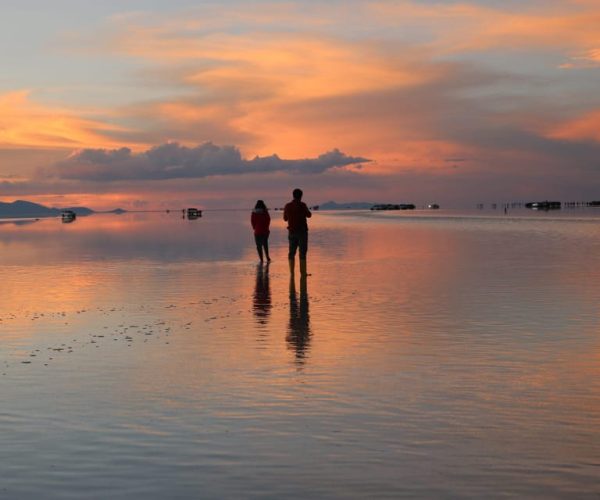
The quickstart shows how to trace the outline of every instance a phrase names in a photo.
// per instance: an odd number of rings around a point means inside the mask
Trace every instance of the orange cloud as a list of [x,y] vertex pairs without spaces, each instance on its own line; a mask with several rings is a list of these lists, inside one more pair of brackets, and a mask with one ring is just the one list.
[[[34,101],[30,93],[23,91],[0,96],[0,146],[67,149],[131,147],[135,152],[172,140],[190,147],[206,141],[239,147],[244,158],[277,154],[285,158],[307,158],[335,148],[375,160],[364,173],[420,173],[449,175],[460,167],[461,172],[524,165],[547,165],[546,158],[572,163],[573,154],[559,154],[560,139],[597,139],[594,112],[548,131],[546,123],[558,123],[574,103],[583,110],[590,97],[562,91],[574,82],[583,87],[583,75],[569,74],[570,80],[550,65],[574,68],[600,63],[600,8],[595,0],[553,2],[540,8],[538,2],[524,2],[518,6],[483,7],[475,2],[452,3],[394,2],[365,2],[349,0],[346,4],[291,2],[200,7],[178,15],[130,14],[113,17],[109,31],[94,33],[95,47],[82,42],[77,50],[89,56],[116,56],[137,79],[124,85],[119,105],[101,110],[76,110],[68,106],[46,106]],[[536,69],[546,61],[557,77],[541,90]],[[96,193],[95,187],[61,185],[59,193]],[[560,90],[560,106],[548,106],[548,95],[556,96]],[[144,188],[118,187],[125,193],[145,193]],[[508,68],[512,55],[517,55],[513,76]],[[39,196],[46,187],[38,184],[30,189]],[[451,158],[470,159],[452,166]],[[80,196],[84,204],[93,204],[86,194]],[[3,192],[14,193],[17,188],[11,184]],[[152,91],[136,93],[132,86]],[[147,190],[156,199],[159,190]],[[531,69],[524,62],[535,59]],[[235,190],[229,180],[226,189]],[[142,95],[156,96],[143,101]]]
[[[302,124],[286,118],[286,107],[320,99],[420,86],[440,78],[445,69],[423,62],[420,51],[404,50],[398,55],[375,43],[348,42],[332,37],[281,33],[233,35],[220,33],[194,37],[167,29],[131,28],[119,40],[119,51],[165,66],[165,73],[172,73],[174,68],[191,66],[178,76],[196,97],[150,104],[154,120],[159,118],[162,124],[181,131],[177,138],[186,143],[192,139],[189,135],[193,130],[196,140],[213,140],[226,144],[226,136],[235,138],[243,151],[250,156],[276,154],[292,157],[316,154],[334,147],[354,146],[353,137],[365,129],[363,125],[346,121],[335,131],[325,131],[322,123]],[[343,116],[337,116],[334,121],[344,122]],[[326,122],[332,124],[332,116]]]
[[[337,147],[387,159],[403,157],[406,165],[429,163],[433,156],[460,156],[468,153],[459,144],[432,131],[432,125],[414,124],[420,117],[390,117],[391,112],[402,113],[401,109],[382,110],[384,116],[377,117],[365,109],[368,119],[360,119],[360,107],[366,105],[364,95],[422,87],[451,76],[456,70],[441,63],[441,58],[494,49],[552,50],[567,61],[564,66],[569,68],[577,54],[584,54],[588,61],[598,57],[594,48],[600,46],[600,10],[591,2],[570,2],[541,9],[525,5],[517,9],[484,7],[471,3],[423,5],[412,1],[352,3],[352,8],[340,10],[335,5],[301,6],[292,2],[283,6],[269,3],[237,8],[230,18],[212,9],[201,9],[167,19],[139,15],[116,20],[119,35],[113,39],[112,50],[154,65],[187,88],[193,97],[156,103],[148,122],[160,121],[159,127],[176,131],[177,137],[160,137],[184,142],[210,140],[227,143],[230,136],[247,155],[276,153],[288,156],[311,154]],[[346,107],[327,117],[310,117],[296,109],[315,106],[322,100],[334,100],[348,96]]]
[[0,95],[0,147],[5,148],[27,147],[73,149],[91,144],[110,146],[116,146],[123,143],[109,138],[110,133],[126,131],[124,128],[98,120],[85,118],[79,113],[64,107],[57,107],[45,106],[30,100],[31,92],[27,90],[21,90]]
[[[345,149],[364,129],[364,123],[341,116],[326,135],[320,123],[291,123],[277,113],[292,104],[315,100],[421,86],[442,78],[446,71],[435,58],[494,48],[536,48],[556,50],[565,57],[564,69],[600,62],[600,11],[596,2],[573,1],[540,9],[525,5],[517,9],[485,7],[470,2],[428,5],[410,1],[351,3],[352,8],[339,10],[338,6],[265,3],[228,9],[226,17],[220,9],[199,8],[173,17],[132,14],[115,15],[110,33],[104,33],[103,43],[115,53],[158,68],[165,86],[178,85],[165,98],[152,102],[137,102],[110,112],[82,112],[62,107],[49,107],[33,102],[26,90],[0,96],[0,145],[71,148],[128,146],[136,149],[173,139],[187,144],[213,140],[221,144],[235,143],[249,154],[311,154],[336,147]],[[369,124],[371,132],[380,138],[388,132],[378,124]],[[411,136],[412,129],[396,129],[397,135]],[[439,138],[417,137],[418,142],[439,142]],[[381,139],[373,150],[389,150]]]
[[[116,208],[123,208],[133,210],[141,208],[136,206],[131,201],[140,198],[140,193],[124,191],[116,193],[72,193],[61,195],[51,194],[31,195],[27,195],[27,200],[36,203],[51,207],[61,208],[83,206],[97,210],[112,210]],[[152,197],[151,193],[148,197]]]
[[595,110],[579,117],[573,120],[568,121],[556,127],[548,133],[548,137],[576,141],[593,141],[600,142],[600,110]]
[[[0,96],[2,107],[0,144],[67,147],[115,147],[124,145],[137,149],[172,139],[188,144],[212,140],[221,144],[234,143],[249,155],[278,153],[287,156],[318,153],[332,148],[353,149],[354,140],[365,136],[365,123],[339,115],[326,131],[320,122],[300,123],[287,120],[279,113],[292,105],[316,100],[422,86],[444,77],[447,70],[434,57],[497,48],[556,48],[565,54],[565,67],[574,67],[576,60],[598,62],[600,13],[594,2],[570,2],[560,7],[545,7],[543,11],[525,6],[516,11],[505,8],[482,7],[472,3],[423,5],[412,1],[353,3],[351,8],[340,11],[337,7],[266,3],[229,9],[227,17],[217,10],[201,8],[169,18],[138,14],[115,15],[109,43],[112,51],[157,68],[155,75],[162,74],[162,84],[180,86],[156,102],[137,102],[110,113],[95,113],[101,119],[90,119],[72,110],[47,108],[31,102],[27,91]],[[368,122],[370,151],[388,151],[399,145],[398,138],[415,135],[410,127]],[[382,137],[390,133],[383,126],[395,126],[394,140],[384,146]],[[416,137],[417,143],[440,143],[439,137]]]
[[559,66],[559,67],[563,69],[582,68],[588,68],[600,66],[600,49],[592,49],[583,52],[579,55],[575,55],[567,62]]
[[382,25],[395,25],[400,28],[418,25],[429,39],[429,46],[437,53],[476,51],[496,48],[519,49],[538,48],[565,51],[566,57],[572,57],[576,51],[595,51],[600,45],[600,8],[597,2],[579,2],[567,1],[560,5],[544,5],[543,10],[520,4],[518,9],[484,7],[468,2],[445,5],[436,4],[428,6],[418,5],[412,2],[378,2],[371,5],[372,13]]
[[196,37],[181,37],[176,34],[155,37],[156,31],[135,30],[122,39],[120,49],[128,54],[153,60],[157,62],[168,63],[184,60],[208,61],[184,77],[185,83],[207,89],[231,90],[244,96],[243,89],[264,89],[272,97],[301,99],[353,93],[367,89],[378,89],[401,85],[415,85],[427,80],[429,75],[418,71],[402,57],[393,57],[377,50],[374,45],[358,43],[347,43],[331,38],[284,33],[274,34],[253,33],[249,36],[236,36],[222,33]]

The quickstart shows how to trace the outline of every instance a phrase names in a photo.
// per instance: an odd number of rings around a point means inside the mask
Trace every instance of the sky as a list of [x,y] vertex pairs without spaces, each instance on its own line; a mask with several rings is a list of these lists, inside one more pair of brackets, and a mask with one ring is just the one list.
[[0,13],[0,202],[24,199],[58,207],[84,205],[97,209],[138,209],[247,207],[260,198],[273,208],[288,200],[294,187],[303,187],[307,203],[360,201],[470,207],[477,203],[544,200],[586,201],[600,197],[600,0],[421,0],[403,1],[315,0],[268,2],[241,0],[200,1],[176,0],[1,0]]

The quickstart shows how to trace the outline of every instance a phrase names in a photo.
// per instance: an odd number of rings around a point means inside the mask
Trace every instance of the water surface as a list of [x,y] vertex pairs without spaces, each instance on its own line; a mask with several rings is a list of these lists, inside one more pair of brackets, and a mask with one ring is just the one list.
[[0,498],[255,498],[540,497],[598,497],[600,482],[600,217],[581,212],[554,214],[456,214],[440,213],[317,213],[310,222],[309,279],[289,278],[284,224],[273,211],[272,265],[258,267],[247,212],[208,212],[193,222],[172,214],[96,215],[65,224],[57,219],[0,224],[0,283],[0,388],[3,403],[0,412]]

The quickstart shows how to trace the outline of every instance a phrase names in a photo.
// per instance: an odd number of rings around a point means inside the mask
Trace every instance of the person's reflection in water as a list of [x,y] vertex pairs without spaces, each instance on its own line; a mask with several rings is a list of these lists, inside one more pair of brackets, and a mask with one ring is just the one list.
[[253,310],[256,321],[258,325],[265,325],[267,322],[270,315],[272,306],[271,301],[271,295],[269,279],[269,265],[264,265],[261,263],[257,265],[256,272],[256,280],[253,301]]
[[297,364],[303,365],[308,355],[311,332],[310,328],[309,307],[307,288],[307,280],[306,275],[301,276],[300,281],[300,295],[298,299],[294,274],[290,274],[289,298],[290,316],[287,339],[288,346],[295,351],[295,360]]

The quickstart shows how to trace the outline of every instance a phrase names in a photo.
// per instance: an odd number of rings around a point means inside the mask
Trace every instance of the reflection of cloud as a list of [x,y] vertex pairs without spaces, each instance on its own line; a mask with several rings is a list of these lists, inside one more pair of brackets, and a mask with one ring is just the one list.
[[94,149],[86,149],[78,151],[65,160],[56,164],[53,174],[61,178],[94,181],[109,181],[133,179],[146,180],[189,178],[201,178],[213,176],[282,172],[312,174],[321,173],[332,168],[370,161],[365,158],[348,156],[336,149],[315,158],[292,160],[281,159],[276,155],[245,160],[238,149],[232,146],[218,146],[211,143],[207,143],[191,148],[174,143],[168,143],[150,149],[141,153],[133,153],[128,147],[116,150]]
[[37,222],[41,219],[37,219],[33,219],[11,220],[0,220],[0,225],[9,225],[22,226],[32,224]]
[[[230,217],[224,222],[225,215],[216,213],[197,221],[181,220],[180,213],[149,215],[144,214],[106,215],[95,215],[79,220],[66,231],[60,229],[61,221],[54,219],[42,219],[27,231],[9,230],[4,226],[0,232],[0,246],[3,250],[3,263],[35,265],[42,263],[65,263],[65,249],[68,249],[68,261],[73,265],[85,259],[112,260],[127,260],[160,262],[240,260],[247,248],[247,240],[239,236],[247,231],[247,221]],[[157,239],[157,233],[164,236]],[[191,224],[195,229],[190,232]]]

